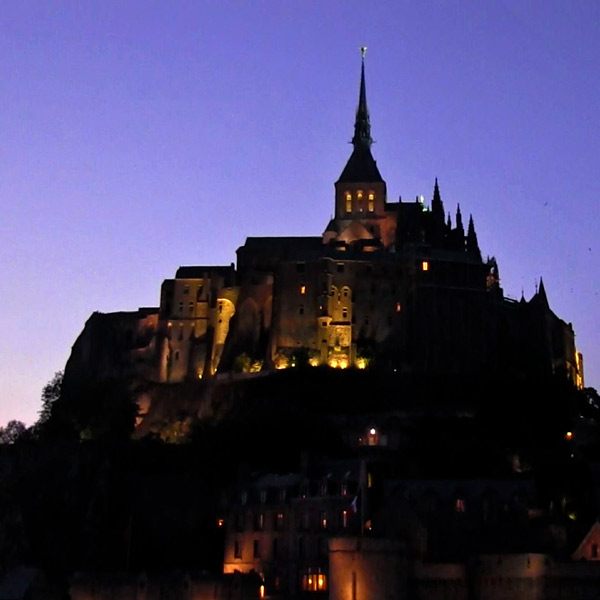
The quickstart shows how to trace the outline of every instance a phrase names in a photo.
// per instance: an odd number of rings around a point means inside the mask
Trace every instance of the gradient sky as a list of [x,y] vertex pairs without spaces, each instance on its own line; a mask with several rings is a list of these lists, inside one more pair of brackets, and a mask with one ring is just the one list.
[[600,217],[600,3],[579,1],[391,1],[305,0],[300,1],[2,0],[0,7],[0,266],[0,425],[15,417],[31,424],[37,417],[42,386],[66,363],[72,345],[90,314],[158,305],[161,280],[172,277],[178,265],[231,263],[246,236],[321,235],[333,210],[333,185],[349,156],[360,71],[359,45],[368,45],[366,78],[375,156],[392,200],[423,194],[429,204],[436,175],[446,208],[473,214],[483,255],[495,255],[506,295],[530,298],[542,276],[553,311],[575,327],[577,346],[584,354],[587,385],[600,388]]

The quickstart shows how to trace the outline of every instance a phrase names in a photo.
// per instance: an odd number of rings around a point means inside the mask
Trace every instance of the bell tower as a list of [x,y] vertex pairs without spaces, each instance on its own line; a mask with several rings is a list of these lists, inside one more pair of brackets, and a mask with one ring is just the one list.
[[366,47],[361,47],[361,70],[359,98],[354,127],[354,135],[352,139],[353,150],[335,186],[335,209],[334,218],[324,235],[324,242],[339,238],[343,231],[352,226],[352,235],[342,237],[350,244],[357,235],[360,239],[371,238],[380,239],[380,233],[377,221],[385,217],[386,187],[371,152],[372,139],[369,113],[367,103],[365,77],[365,59]]

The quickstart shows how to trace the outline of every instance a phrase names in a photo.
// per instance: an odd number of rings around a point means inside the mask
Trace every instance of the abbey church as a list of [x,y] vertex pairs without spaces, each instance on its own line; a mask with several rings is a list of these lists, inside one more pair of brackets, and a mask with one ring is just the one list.
[[583,387],[583,363],[576,349],[573,327],[552,313],[542,281],[532,299],[516,301],[504,296],[495,258],[482,258],[473,218],[444,206],[440,185],[432,180],[432,200],[388,201],[386,183],[371,152],[372,143],[363,59],[351,154],[335,183],[334,216],[319,237],[249,237],[237,251],[237,264],[222,266],[182,266],[162,284],[159,308],[142,308],[137,311],[92,315],[74,346],[66,369],[92,381],[119,378],[160,383],[205,379],[233,372],[259,373],[305,365],[344,369],[376,369],[416,375],[487,375],[536,376],[562,372],[579,387]]

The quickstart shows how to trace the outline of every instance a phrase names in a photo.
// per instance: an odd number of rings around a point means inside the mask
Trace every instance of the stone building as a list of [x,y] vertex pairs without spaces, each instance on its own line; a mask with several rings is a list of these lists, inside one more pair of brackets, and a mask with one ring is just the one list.
[[429,206],[421,196],[414,201],[390,201],[384,180],[373,157],[363,58],[351,156],[335,183],[334,216],[320,237],[249,237],[237,251],[237,266],[184,266],[162,284],[159,308],[92,317],[74,347],[65,375],[86,372],[90,378],[127,376],[153,382],[181,382],[233,371],[257,372],[294,366],[300,362],[337,368],[367,368],[371,366],[414,374],[496,374],[537,375],[564,372],[579,386],[583,386],[583,362],[576,349],[573,327],[552,313],[542,281],[531,300],[514,301],[504,296],[495,258],[482,258],[473,218],[464,219],[459,206],[451,216],[444,206],[437,178]]

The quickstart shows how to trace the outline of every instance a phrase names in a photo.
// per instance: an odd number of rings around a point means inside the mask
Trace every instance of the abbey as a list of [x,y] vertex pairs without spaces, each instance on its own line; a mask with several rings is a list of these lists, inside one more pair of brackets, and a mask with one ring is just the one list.
[[459,206],[452,216],[446,210],[436,178],[429,206],[423,200],[388,202],[387,187],[373,157],[363,58],[351,154],[335,184],[334,216],[320,237],[249,237],[237,251],[237,266],[182,266],[162,284],[159,308],[146,308],[132,313],[93,314],[76,343],[68,367],[93,380],[121,377],[168,383],[202,379],[229,372],[263,372],[306,364],[333,368],[382,369],[418,375],[483,374],[536,375],[564,372],[578,387],[583,385],[583,362],[575,347],[573,328],[551,311],[542,281],[531,300],[514,301],[504,296],[495,258],[482,258],[473,218],[464,219]]

